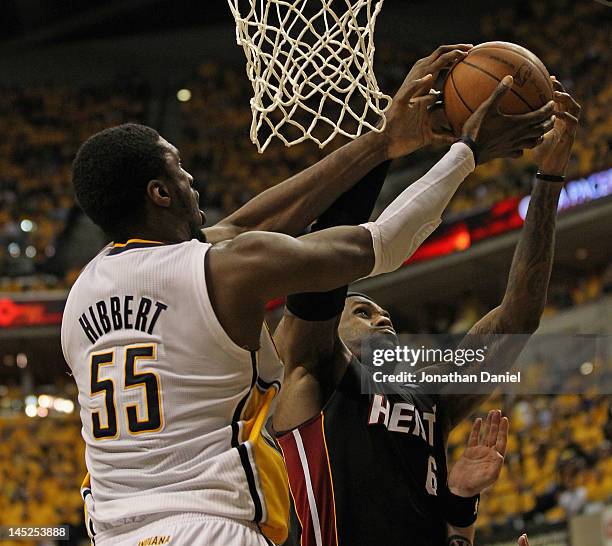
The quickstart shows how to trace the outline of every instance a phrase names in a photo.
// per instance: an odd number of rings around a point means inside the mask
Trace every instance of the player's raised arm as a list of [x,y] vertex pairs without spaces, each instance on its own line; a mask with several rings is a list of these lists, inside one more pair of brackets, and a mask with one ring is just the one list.
[[[506,116],[498,112],[497,104],[511,86],[511,78],[504,80],[492,94],[466,122],[464,132],[470,146],[462,142],[454,144],[446,155],[425,175],[400,194],[383,212],[377,220],[358,227],[333,228],[295,239],[284,235],[261,232],[246,233],[229,242],[212,247],[208,265],[213,277],[226,281],[213,283],[211,290],[213,304],[230,336],[241,345],[252,346],[257,343],[265,302],[271,298],[296,292],[329,290],[368,275],[376,275],[396,270],[439,224],[442,212],[461,183],[475,167],[473,148],[484,161],[497,157],[515,155],[538,134],[544,131],[552,107],[548,105],[528,116]],[[243,319],[254,325],[252,329],[241,327]]]
[[458,142],[430,171],[396,198],[376,221],[358,226],[333,228],[306,235],[297,239],[281,234],[262,232],[245,233],[232,240],[213,246],[209,253],[207,276],[210,280],[209,291],[218,317],[228,334],[241,346],[257,347],[265,302],[272,298],[297,292],[329,290],[369,275],[376,275],[397,269],[438,224],[442,211],[462,181],[474,168],[473,154],[468,146]]
[[[512,334],[532,334],[537,329],[545,305],[549,280],[553,264],[556,220],[558,202],[577,127],[580,110],[578,103],[566,92],[558,81],[553,79],[557,109],[554,128],[546,134],[542,143],[536,150],[539,177],[534,184],[528,211],[519,242],[515,251],[502,303],[475,324],[462,344],[465,349],[473,345],[488,346],[487,357],[478,367],[493,373],[503,372],[510,368],[522,350],[528,339],[528,335],[518,336]],[[487,392],[479,394],[446,395],[444,404],[450,429],[474,411],[491,394]],[[468,373],[473,372],[475,368],[471,365],[462,367]]]
[[416,62],[394,98],[393,103],[387,115],[387,126],[382,133],[370,132],[346,144],[317,163],[283,182],[263,192],[217,224],[203,230],[207,241],[213,243],[232,238],[243,232],[256,230],[280,232],[295,236],[299,235],[341,195],[352,187],[370,171],[385,161],[405,156],[431,143],[450,143],[457,139],[440,129],[435,129],[428,107],[436,100],[436,96],[429,94],[432,83],[440,71],[465,57],[472,46],[468,44],[441,45],[430,55]]

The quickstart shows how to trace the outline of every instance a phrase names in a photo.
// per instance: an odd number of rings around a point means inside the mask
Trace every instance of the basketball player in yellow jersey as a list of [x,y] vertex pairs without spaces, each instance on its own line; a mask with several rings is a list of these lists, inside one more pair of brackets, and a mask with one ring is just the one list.
[[[516,154],[545,131],[551,108],[526,116],[502,116],[496,106],[509,87],[506,80],[468,121],[463,142],[455,143],[443,159],[401,196],[376,221],[365,225],[332,229],[298,238],[276,233],[250,232],[211,246],[210,241],[231,238],[246,227],[235,219],[204,233],[209,242],[201,241],[203,217],[191,176],[182,168],[177,150],[149,127],[124,125],[96,134],[81,147],[73,165],[73,181],[77,198],[85,212],[115,241],[87,265],[68,296],[62,327],[62,349],[78,385],[87,463],[94,495],[85,494],[98,545],[159,544],[219,545],[238,544],[245,546],[282,542],[287,535],[288,503],[287,478],[283,460],[263,428],[280,387],[282,368],[262,319],[267,300],[298,291],[326,290],[362,277],[395,270],[439,223],[440,214],[458,187],[475,166],[474,150],[482,160]],[[430,132],[413,136],[411,109],[426,117],[431,75],[405,82],[388,117],[388,127],[383,133],[366,135],[296,178],[293,185],[300,186],[351,175],[350,166],[363,173],[382,161],[406,154]],[[293,229],[300,230],[322,210],[302,192],[295,210],[284,192],[278,193],[287,207],[280,214],[293,218]],[[241,217],[258,217],[254,207]],[[447,52],[442,52],[430,63],[433,67]],[[259,210],[275,201],[267,196]],[[338,194],[323,192],[331,202]],[[275,229],[262,219],[259,227]]]

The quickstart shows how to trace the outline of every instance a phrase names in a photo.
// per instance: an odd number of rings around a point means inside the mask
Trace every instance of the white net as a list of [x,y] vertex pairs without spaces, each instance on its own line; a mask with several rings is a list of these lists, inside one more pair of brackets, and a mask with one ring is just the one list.
[[249,136],[260,152],[264,151],[274,137],[279,137],[287,147],[311,138],[322,148],[339,133],[350,138],[357,138],[365,129],[383,130],[386,122],[384,114],[391,104],[391,98],[379,90],[373,68],[375,22],[385,0],[227,0],[236,21],[237,43],[243,46],[247,62],[247,73],[253,87],[254,94],[251,103],[253,119]]

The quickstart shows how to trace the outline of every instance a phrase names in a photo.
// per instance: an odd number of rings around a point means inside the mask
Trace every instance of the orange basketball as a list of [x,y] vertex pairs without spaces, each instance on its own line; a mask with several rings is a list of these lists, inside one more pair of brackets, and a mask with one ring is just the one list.
[[503,98],[500,103],[500,110],[507,114],[520,114],[536,110],[551,100],[553,96],[553,88],[548,71],[539,58],[524,47],[511,43],[498,41],[483,43],[473,48],[465,58],[454,66],[447,76],[444,85],[444,101],[446,115],[455,134],[459,136],[464,122],[492,92],[505,75],[511,75],[514,79],[513,87]]

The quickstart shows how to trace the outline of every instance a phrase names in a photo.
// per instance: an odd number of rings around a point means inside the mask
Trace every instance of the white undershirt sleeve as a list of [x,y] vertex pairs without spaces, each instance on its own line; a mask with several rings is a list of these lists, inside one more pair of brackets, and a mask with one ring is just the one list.
[[441,222],[442,213],[462,182],[475,168],[473,153],[466,144],[459,142],[453,144],[445,156],[422,177],[407,188],[383,211],[376,221],[360,224],[371,233],[375,257],[374,267],[369,277],[393,271],[402,265]]

